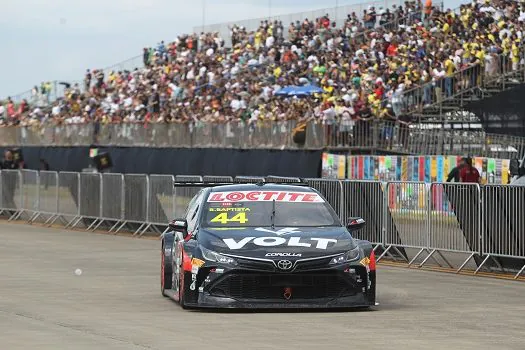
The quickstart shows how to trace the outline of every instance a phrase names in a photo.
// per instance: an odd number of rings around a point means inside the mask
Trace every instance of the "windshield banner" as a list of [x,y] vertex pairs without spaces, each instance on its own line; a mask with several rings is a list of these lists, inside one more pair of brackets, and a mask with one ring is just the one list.
[[299,192],[277,191],[231,191],[229,192],[212,192],[208,198],[208,202],[222,203],[227,202],[266,202],[275,200],[277,202],[287,202],[310,203],[322,203],[324,202],[323,198],[314,192]]

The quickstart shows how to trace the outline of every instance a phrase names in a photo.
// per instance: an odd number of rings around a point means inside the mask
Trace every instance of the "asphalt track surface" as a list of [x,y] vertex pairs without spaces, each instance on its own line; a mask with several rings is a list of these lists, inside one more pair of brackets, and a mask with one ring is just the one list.
[[[177,304],[159,295],[159,241],[1,223],[0,230],[0,349],[216,349],[438,349],[525,349],[525,283],[521,282],[379,266],[378,277],[378,300],[381,304],[372,311],[330,312],[211,312],[183,311]],[[83,271],[79,277],[73,272],[78,268]]]

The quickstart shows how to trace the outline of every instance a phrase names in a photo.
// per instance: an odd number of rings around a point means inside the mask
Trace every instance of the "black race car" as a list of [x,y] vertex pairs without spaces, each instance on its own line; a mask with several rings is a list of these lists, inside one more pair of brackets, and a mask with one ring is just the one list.
[[168,231],[161,236],[161,290],[163,295],[172,298],[184,307],[239,308],[332,308],[367,307],[375,305],[376,278],[375,257],[370,242],[353,239],[350,232],[363,226],[365,222],[360,218],[350,218],[347,226],[342,225],[335,212],[319,192],[309,187],[281,184],[262,184],[238,184],[204,188],[193,198],[188,206],[185,217],[171,222]]

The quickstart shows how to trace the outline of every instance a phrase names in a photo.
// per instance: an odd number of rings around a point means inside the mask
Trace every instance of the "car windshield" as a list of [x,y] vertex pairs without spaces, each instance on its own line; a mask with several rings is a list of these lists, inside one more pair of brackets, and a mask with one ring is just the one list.
[[259,191],[239,191],[235,192],[211,192],[208,198],[204,210],[203,227],[272,227],[308,227],[331,226],[340,226],[340,222],[334,212],[321,196],[314,192]]

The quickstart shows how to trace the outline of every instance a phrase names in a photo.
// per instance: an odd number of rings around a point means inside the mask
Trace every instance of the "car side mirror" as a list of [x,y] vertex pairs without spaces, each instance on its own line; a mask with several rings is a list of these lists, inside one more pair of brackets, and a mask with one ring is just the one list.
[[365,220],[360,217],[350,217],[348,221],[347,228],[351,231],[355,231],[360,229],[364,227],[366,223]]
[[174,219],[176,220],[172,220],[168,225],[170,230],[182,233],[184,239],[187,235],[188,234],[187,229],[187,223],[186,219]]

